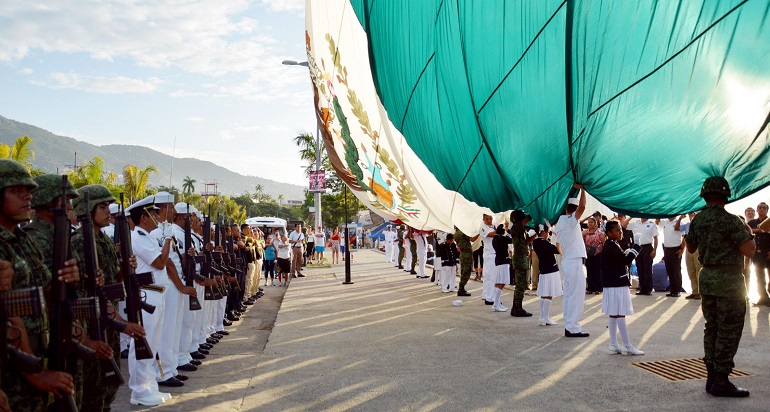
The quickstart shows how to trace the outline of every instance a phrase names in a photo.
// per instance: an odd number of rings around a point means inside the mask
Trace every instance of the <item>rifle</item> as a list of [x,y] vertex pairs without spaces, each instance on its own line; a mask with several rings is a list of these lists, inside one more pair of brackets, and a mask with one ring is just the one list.
[[0,372],[5,369],[7,365],[14,369],[24,373],[40,373],[43,369],[43,360],[36,356],[20,351],[17,347],[7,343],[8,319],[12,317],[26,316],[31,317],[45,317],[45,301],[42,288],[38,287],[33,288],[21,289],[0,292],[0,340]]
[[[96,279],[98,270],[98,257],[95,244],[93,223],[90,214],[90,195],[87,191],[84,195],[86,213],[80,219],[84,242],[85,287],[90,295],[97,298],[99,303],[99,317],[92,319],[88,326],[88,333],[90,337],[106,342],[106,329],[107,325],[120,332],[125,330],[126,324],[109,316],[107,306],[108,300],[102,288],[98,286]],[[118,366],[113,357],[108,359],[99,359],[101,378],[106,385],[113,386],[119,386],[125,383]],[[123,284],[118,283],[119,291],[125,296]]]
[[[50,288],[51,317],[50,328],[50,342],[48,356],[48,369],[66,372],[74,376],[72,357],[76,356],[86,360],[92,360],[95,354],[93,350],[85,347],[73,339],[73,320],[97,314],[99,309],[95,298],[72,299],[71,290],[65,282],[59,280],[56,274],[63,268],[70,255],[70,238],[71,228],[67,213],[67,196],[68,180],[66,174],[62,178],[62,191],[60,207],[54,210],[54,233],[52,271],[52,280]],[[78,411],[72,395],[65,395],[54,399],[53,411]]]
[[[210,216],[206,215],[204,218],[203,227],[203,240],[202,255],[196,256],[195,262],[201,264],[201,274],[204,278],[211,279],[215,279],[213,272],[211,271],[210,256],[210,252],[208,252],[207,248],[210,243],[211,230],[210,223]],[[220,285],[218,284],[213,287],[206,287],[204,294],[204,300],[219,300],[223,297],[221,293]]]
[[[189,203],[187,206],[187,214],[185,218],[184,237],[184,260],[182,260],[183,269],[183,273],[185,277],[186,286],[190,287],[194,287],[194,282],[196,275],[196,267],[194,259],[187,254],[189,249],[193,247],[192,240],[192,234],[190,218]],[[196,296],[189,296],[189,311],[201,310],[202,308],[200,301]],[[182,255],[180,253],[180,260],[182,259]]]
[[[231,235],[229,238],[229,242],[226,243],[226,253],[222,255],[225,259],[225,263],[227,266],[231,277],[235,277],[237,279],[235,281],[231,281],[232,285],[232,290],[237,293],[240,293],[241,289],[238,282],[239,274],[240,270],[237,265],[235,257],[234,248],[234,237],[231,230]],[[229,225],[230,227],[233,225]]]
[[[151,272],[139,274],[136,274],[129,261],[132,251],[130,233],[128,227],[128,223],[122,206],[123,202],[123,195],[121,192],[120,196],[121,204],[120,211],[115,219],[115,236],[119,240],[122,258],[120,266],[125,288],[126,308],[126,319],[130,322],[142,325],[142,317],[141,310],[143,309],[150,313],[154,313],[155,307],[143,301],[141,295],[140,286],[154,283],[154,278]],[[150,346],[145,337],[134,336],[135,355],[137,360],[149,359],[153,359],[154,355]]]

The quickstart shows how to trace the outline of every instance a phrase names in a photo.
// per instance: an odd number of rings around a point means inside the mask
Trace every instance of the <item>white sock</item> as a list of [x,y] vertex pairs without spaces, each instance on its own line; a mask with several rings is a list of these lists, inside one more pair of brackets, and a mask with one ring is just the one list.
[[494,304],[493,306],[494,308],[498,308],[501,304],[500,300],[501,296],[501,289],[495,288],[494,293],[494,299],[493,297]]
[[552,301],[551,299],[541,299],[542,303],[541,315],[545,321],[550,319],[550,309]]
[[610,317],[609,318],[609,327],[608,325],[610,340],[610,345],[616,346],[618,345],[617,338],[617,322],[618,318]]
[[617,318],[617,326],[624,344],[627,348],[632,346],[631,344],[627,326],[626,321],[624,317],[620,318]]
[[544,305],[545,299],[541,299],[543,298],[539,299],[539,306],[540,320],[545,320],[548,318],[545,316],[544,309]]

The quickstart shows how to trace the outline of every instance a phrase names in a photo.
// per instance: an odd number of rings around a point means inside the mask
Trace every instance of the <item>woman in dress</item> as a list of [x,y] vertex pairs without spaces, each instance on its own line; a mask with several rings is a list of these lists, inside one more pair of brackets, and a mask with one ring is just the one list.
[[555,325],[558,324],[550,319],[550,309],[553,297],[563,295],[563,288],[555,255],[561,253],[557,246],[548,241],[550,230],[546,225],[541,224],[537,226],[538,236],[533,242],[533,249],[539,261],[539,276],[537,290],[537,295],[540,296],[540,318],[538,323],[540,326]]
[[510,268],[511,260],[509,252],[509,247],[512,243],[512,239],[501,223],[496,229],[496,234],[492,240],[493,246],[495,253],[495,268],[493,274],[494,289],[493,310],[496,312],[505,312],[509,309],[501,304],[501,296],[504,286],[510,282]]
[[340,256],[340,239],[341,239],[338,227],[335,227],[330,237],[330,241],[332,254],[332,264],[338,264]]
[[602,274],[601,255],[606,236],[598,227],[598,223],[594,217],[588,217],[587,222],[588,228],[582,232],[586,247],[587,257],[585,263],[587,273],[586,286],[586,294],[601,294],[602,288]]

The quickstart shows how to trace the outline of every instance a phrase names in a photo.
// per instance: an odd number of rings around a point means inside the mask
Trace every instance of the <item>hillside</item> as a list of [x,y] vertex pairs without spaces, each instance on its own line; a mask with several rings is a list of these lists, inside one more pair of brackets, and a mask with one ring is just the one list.
[[[99,146],[77,140],[70,137],[56,135],[39,127],[19,122],[0,116],[0,143],[12,145],[18,137],[25,135],[32,137],[32,148],[35,153],[34,166],[46,172],[54,173],[74,164],[76,152],[78,164],[98,156],[104,160],[106,169],[120,173],[126,164],[134,164],[141,168],[151,164],[158,168],[158,174],[151,175],[150,184],[154,186],[168,185],[172,158],[170,156],[146,147],[131,145],[109,145]],[[244,176],[208,161],[192,158],[173,158],[173,177],[172,184],[181,190],[183,177],[189,176],[198,181],[195,185],[196,192],[202,192],[204,181],[216,180],[219,184],[218,189],[221,194],[237,195],[247,191],[253,194],[255,185],[262,185],[264,192],[276,198],[279,194],[283,194],[286,200],[303,200],[305,187],[279,182],[254,176]]]

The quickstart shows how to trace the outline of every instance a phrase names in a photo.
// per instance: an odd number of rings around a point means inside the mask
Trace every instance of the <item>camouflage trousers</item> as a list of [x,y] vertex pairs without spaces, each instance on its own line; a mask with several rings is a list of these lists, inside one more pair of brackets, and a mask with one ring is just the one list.
[[513,269],[510,271],[514,272],[514,278],[515,284],[513,296],[513,304],[514,308],[521,308],[523,300],[525,290],[528,286],[527,274],[527,270],[515,270]]
[[398,247],[398,261],[397,259],[398,266],[403,266],[403,262],[405,254],[405,247],[404,249],[402,242]]
[[473,264],[472,257],[470,253],[465,254],[461,252],[460,259],[460,276],[459,289],[464,290],[465,286],[469,280],[471,273]]
[[[111,403],[116,399],[117,395],[118,387],[106,385],[102,382],[101,376],[102,374],[99,360],[89,361],[84,363],[84,379],[83,386],[88,389],[88,396],[83,396],[82,400],[80,410],[85,411],[109,411],[111,408]],[[107,342],[113,350],[113,357],[119,367],[120,365],[120,352],[119,333],[111,329],[107,331]]]
[[741,337],[745,319],[746,307],[746,300],[742,297],[718,297],[710,295],[702,295],[702,310],[705,321],[704,342],[705,363],[713,365],[715,372],[730,373],[734,367],[733,359],[737,351]]
[[414,271],[416,266],[418,262],[418,259],[416,249],[416,241],[412,240],[411,242],[410,249],[412,256],[411,267],[411,271]]

